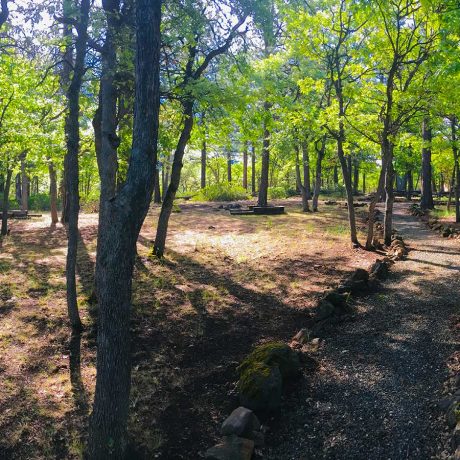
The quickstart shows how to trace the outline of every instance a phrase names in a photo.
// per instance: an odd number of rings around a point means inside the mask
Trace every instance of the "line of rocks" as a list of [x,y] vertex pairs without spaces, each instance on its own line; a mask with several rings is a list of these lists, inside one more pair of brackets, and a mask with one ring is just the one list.
[[451,225],[441,223],[435,216],[430,216],[429,211],[424,210],[420,208],[419,204],[412,204],[409,208],[409,212],[413,215],[420,218],[421,220],[425,222],[428,227],[434,231],[438,232],[441,236],[445,238],[449,238],[460,239],[460,234],[459,230]]
[[317,361],[310,356],[320,347],[321,339],[317,337],[318,332],[328,323],[342,321],[354,312],[350,302],[351,296],[361,295],[378,289],[380,281],[386,278],[394,261],[403,257],[407,252],[403,239],[395,233],[386,258],[376,260],[369,270],[357,269],[349,276],[341,281],[335,289],[326,291],[313,310],[313,326],[311,330],[305,328],[300,330],[291,340],[289,344],[278,342],[270,342],[258,346],[246,357],[238,368],[239,378],[237,388],[241,406],[234,410],[223,423],[221,429],[222,438],[217,444],[206,451],[205,458],[209,460],[250,460],[256,449],[264,446],[264,428],[255,414],[267,415],[280,409],[283,389],[287,382],[302,375],[302,370],[313,372],[318,366]]

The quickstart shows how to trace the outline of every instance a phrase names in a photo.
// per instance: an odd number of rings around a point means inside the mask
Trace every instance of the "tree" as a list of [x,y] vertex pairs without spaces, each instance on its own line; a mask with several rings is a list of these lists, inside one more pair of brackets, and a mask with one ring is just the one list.
[[127,444],[126,424],[128,415],[131,371],[129,330],[131,306],[132,277],[137,239],[152,197],[157,154],[160,97],[159,90],[161,0],[138,0],[136,14],[136,63],[135,67],[136,83],[132,151],[126,181],[114,197],[107,193],[112,188],[111,175],[101,171],[101,196],[110,197],[102,201],[104,220],[100,221],[96,267],[96,284],[99,309],[98,314],[98,334],[97,377],[94,403],[90,423],[88,454],[91,460],[111,458],[124,459]]

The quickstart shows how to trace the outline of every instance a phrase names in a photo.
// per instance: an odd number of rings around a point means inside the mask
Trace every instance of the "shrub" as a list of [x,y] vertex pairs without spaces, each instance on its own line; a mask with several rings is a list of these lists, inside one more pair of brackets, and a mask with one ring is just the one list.
[[215,184],[208,186],[200,191],[193,199],[196,201],[231,201],[244,200],[249,199],[249,195],[246,189],[241,186],[231,183],[223,183],[221,184]]
[[270,187],[268,190],[268,198],[271,199],[278,199],[287,198],[287,192],[285,188],[283,187]]
[[34,194],[29,197],[29,209],[35,211],[49,211],[50,209],[50,197],[48,193],[40,193],[38,194]]

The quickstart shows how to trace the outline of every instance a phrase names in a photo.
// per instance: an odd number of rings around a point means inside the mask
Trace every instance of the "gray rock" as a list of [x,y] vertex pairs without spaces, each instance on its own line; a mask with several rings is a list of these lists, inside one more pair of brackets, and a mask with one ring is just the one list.
[[206,451],[205,458],[209,460],[250,460],[254,450],[254,441],[252,440],[235,436],[225,436],[223,441]]
[[335,312],[335,308],[333,304],[330,302],[326,300],[321,300],[323,301],[320,301],[316,309],[316,321],[321,321],[329,317],[333,316]]
[[221,429],[221,433],[226,436],[233,435],[240,436],[251,439],[254,431],[260,430],[260,422],[253,412],[245,407],[240,406],[232,412],[228,418],[223,423]]

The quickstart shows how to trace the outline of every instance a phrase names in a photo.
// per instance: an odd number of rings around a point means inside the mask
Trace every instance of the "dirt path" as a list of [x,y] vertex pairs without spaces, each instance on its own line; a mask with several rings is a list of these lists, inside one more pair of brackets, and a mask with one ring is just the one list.
[[359,301],[355,320],[324,331],[324,343],[318,354],[322,369],[300,391],[288,397],[285,405],[286,411],[280,418],[272,436],[268,435],[269,443],[266,459],[367,459],[419,459],[446,458],[441,452],[446,438],[446,427],[437,404],[446,374],[446,360],[456,346],[449,329],[452,315],[460,313],[460,246],[458,241],[446,240],[428,230],[413,217],[408,215],[404,205],[397,205],[395,225],[411,248],[408,260],[396,264],[382,291]]

